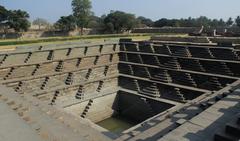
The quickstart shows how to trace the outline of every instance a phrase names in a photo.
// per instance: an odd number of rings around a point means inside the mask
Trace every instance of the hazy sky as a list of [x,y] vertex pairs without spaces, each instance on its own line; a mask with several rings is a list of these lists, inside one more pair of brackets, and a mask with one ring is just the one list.
[[[240,0],[92,0],[93,9],[92,9],[96,16],[100,16],[108,13],[112,10],[119,10],[132,13],[138,16],[143,16],[148,17],[154,20],[162,18],[178,18],[197,17],[203,15],[207,16],[211,18],[222,18],[226,19],[231,16],[235,18],[236,16],[240,15]],[[31,20],[37,17],[44,18],[54,23],[61,16],[65,16],[71,14],[71,0],[0,0],[0,5],[4,6],[8,9],[22,9],[28,12],[31,16]]]

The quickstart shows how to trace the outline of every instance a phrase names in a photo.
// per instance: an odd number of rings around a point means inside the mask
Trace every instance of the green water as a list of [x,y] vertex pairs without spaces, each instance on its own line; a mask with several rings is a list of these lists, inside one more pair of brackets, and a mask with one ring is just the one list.
[[117,134],[121,134],[124,130],[128,129],[133,126],[137,124],[127,120],[120,117],[112,117],[110,118],[109,118],[98,123],[96,124],[112,132]]

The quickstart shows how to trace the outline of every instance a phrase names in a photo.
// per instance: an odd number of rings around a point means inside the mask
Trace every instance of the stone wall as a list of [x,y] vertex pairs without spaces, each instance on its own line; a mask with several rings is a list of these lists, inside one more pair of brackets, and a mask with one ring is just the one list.
[[174,33],[183,34],[187,34],[193,32],[198,31],[201,29],[197,27],[164,27],[162,28],[137,28],[132,31],[134,33]]
[[163,41],[167,42],[165,41],[178,42],[185,42],[200,43],[209,43],[209,42],[206,37],[185,37],[169,36],[154,36],[150,38],[152,39],[150,40],[157,41]]
[[[117,94],[116,93],[112,94],[100,97],[93,99],[92,98],[93,102],[86,116],[86,118],[90,120],[95,123],[99,122],[112,116],[114,113],[118,106]],[[64,109],[72,113],[73,113],[78,116],[80,116],[84,111],[84,110],[88,103],[88,101],[86,101],[66,108]]]
[[147,119],[159,113],[163,112],[168,109],[174,106],[170,104],[157,101],[139,96],[135,95],[120,91],[119,94],[119,105],[118,109],[120,116],[124,117],[129,120],[133,122],[138,123],[142,122]]
[[212,42],[217,43],[229,43],[236,44],[240,44],[240,38],[238,37],[227,37],[229,38],[221,37],[211,37],[209,38]]

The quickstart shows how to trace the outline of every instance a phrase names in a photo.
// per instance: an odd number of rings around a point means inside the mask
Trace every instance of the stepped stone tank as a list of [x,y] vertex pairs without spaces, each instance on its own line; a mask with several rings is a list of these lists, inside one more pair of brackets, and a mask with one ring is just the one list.
[[[7,52],[1,52],[0,57],[0,105],[3,119],[7,124],[5,128],[12,131],[8,133],[4,128],[0,129],[0,140],[13,141],[17,140],[66,141],[93,140],[99,141],[116,140],[161,140],[165,141],[180,140],[189,140],[193,141],[204,140],[211,140],[218,141],[239,139],[240,119],[240,79],[240,50],[234,47],[223,47],[216,44],[196,43],[187,44],[174,42],[160,42],[156,39],[148,41],[136,41],[126,40],[96,43],[81,43],[52,46],[41,46],[37,48],[25,48]],[[111,121],[117,121],[127,126],[123,127],[109,127],[106,123],[116,125]]]

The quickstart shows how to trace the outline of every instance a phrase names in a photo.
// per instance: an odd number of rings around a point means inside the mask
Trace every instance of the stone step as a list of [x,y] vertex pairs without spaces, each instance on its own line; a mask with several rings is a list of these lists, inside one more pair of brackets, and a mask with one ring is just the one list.
[[156,85],[152,85],[147,88],[155,90],[157,89],[157,86]]
[[234,122],[235,123],[229,123],[227,124],[225,129],[226,133],[227,133],[234,136],[239,138],[240,140],[240,125]]
[[167,80],[171,78],[159,76],[154,76],[153,78],[161,80]]
[[239,138],[232,136],[223,132],[218,132],[220,133],[216,133],[214,136],[214,141],[239,141]]
[[180,50],[175,52],[174,51],[174,55],[179,56],[186,56],[184,57],[188,56],[187,52],[184,50]]
[[238,118],[237,124],[240,125],[240,115]]
[[150,93],[142,91],[138,91],[139,94],[145,95],[152,96],[156,97],[158,95],[155,93]]
[[167,83],[172,82],[172,81],[162,78],[152,78],[150,79],[155,80]]
[[187,84],[191,86],[197,87],[197,84],[192,80],[183,80],[185,79],[181,80],[184,84]]
[[146,88],[142,89],[143,92],[155,94],[156,92],[156,90],[148,89],[149,88]]
[[160,78],[164,77],[162,78],[168,78],[170,76],[166,74],[162,74],[160,73],[153,76],[156,77],[162,77]]
[[86,114],[88,112],[89,108],[85,108],[83,112],[83,114]]

